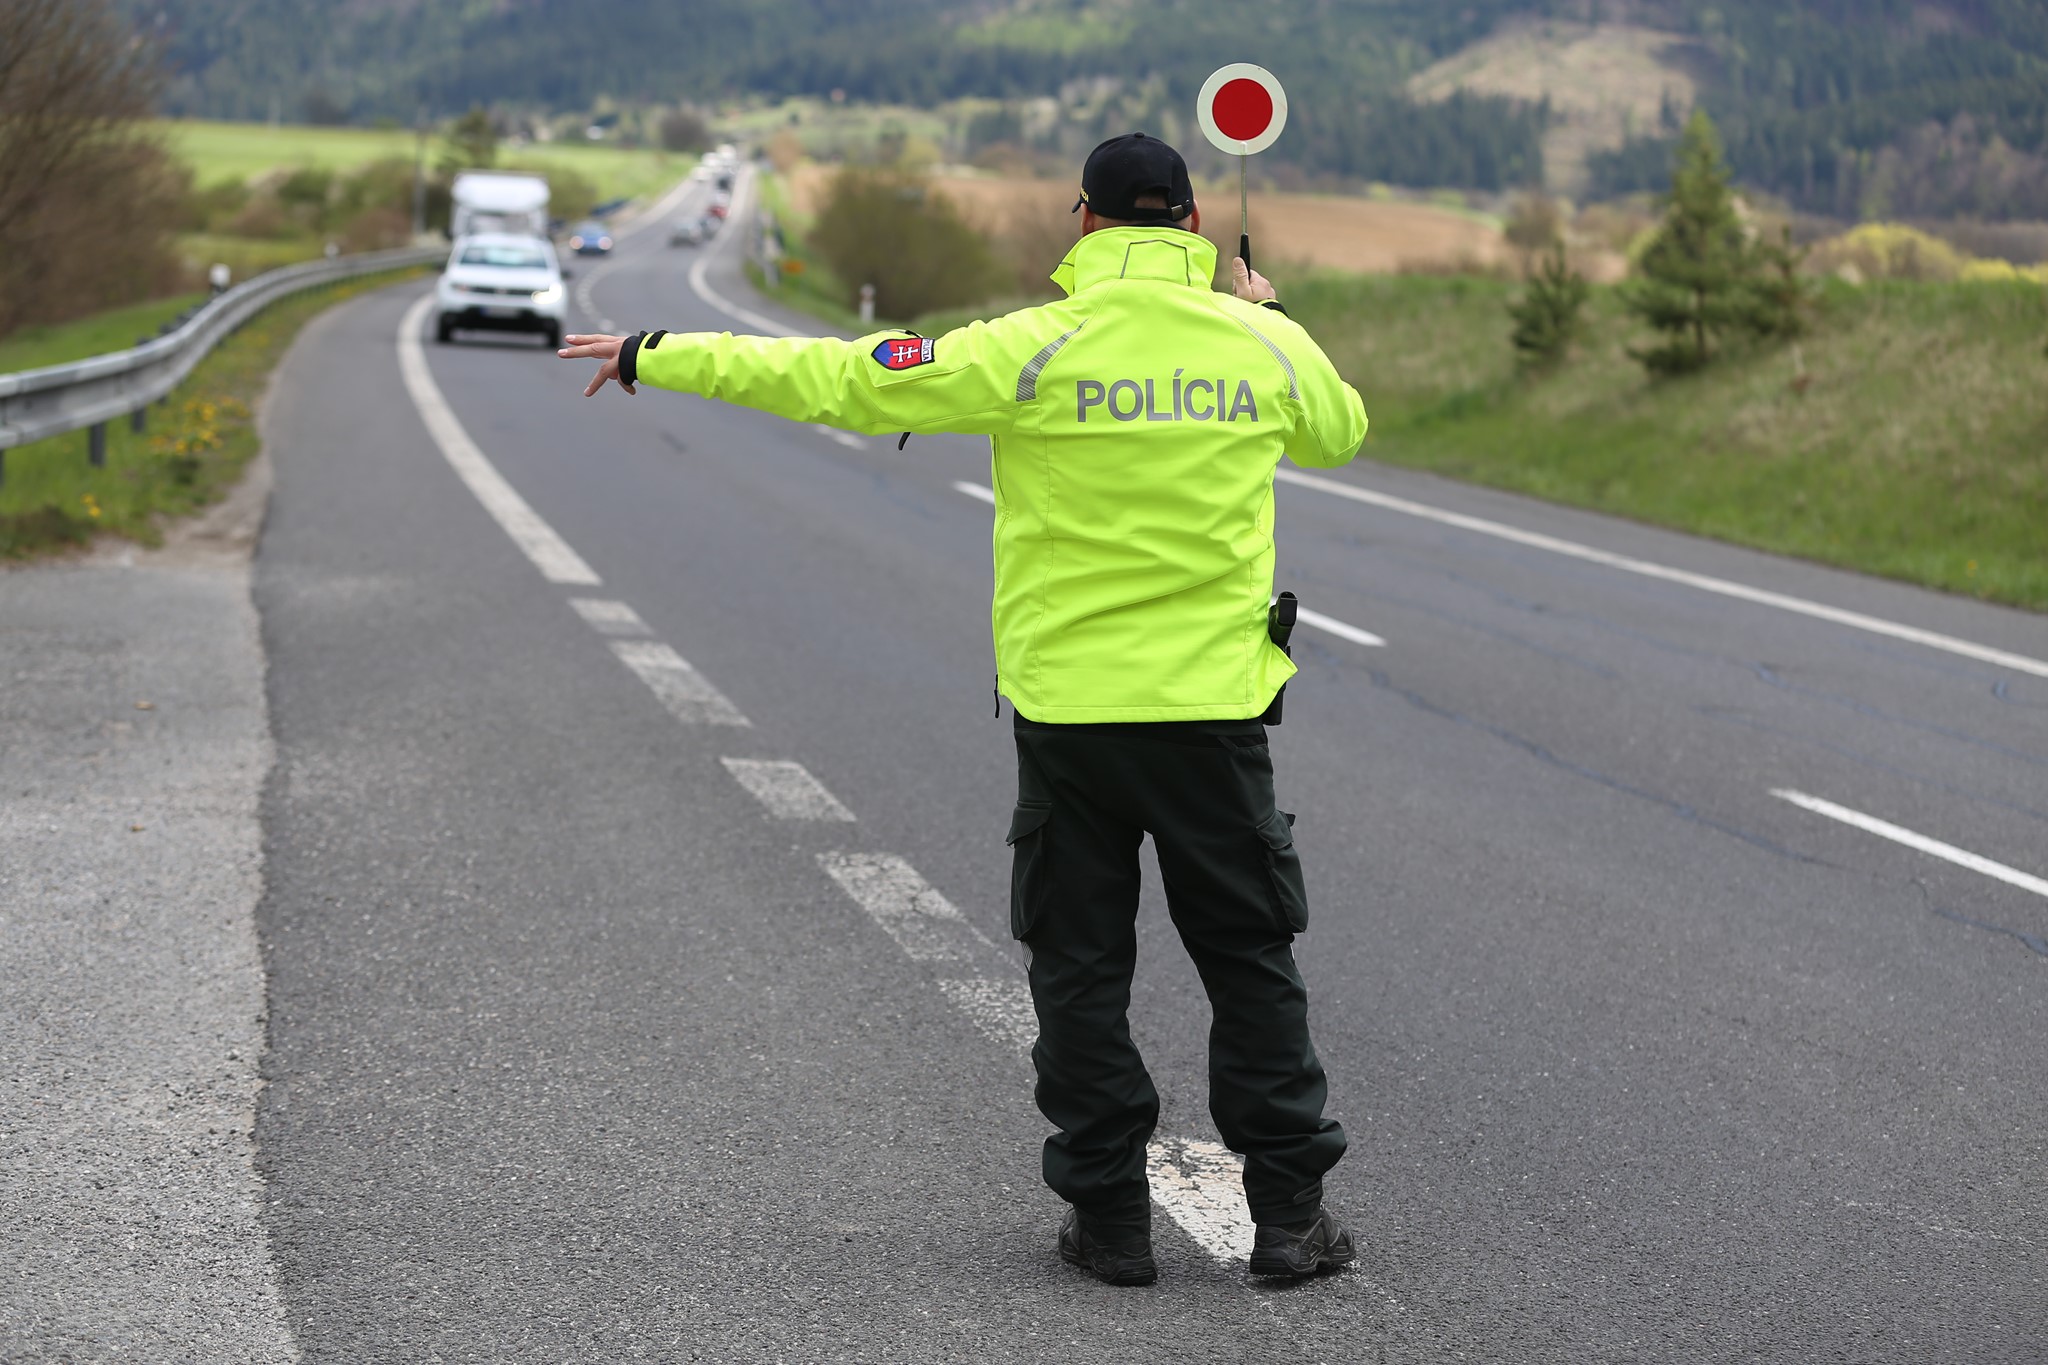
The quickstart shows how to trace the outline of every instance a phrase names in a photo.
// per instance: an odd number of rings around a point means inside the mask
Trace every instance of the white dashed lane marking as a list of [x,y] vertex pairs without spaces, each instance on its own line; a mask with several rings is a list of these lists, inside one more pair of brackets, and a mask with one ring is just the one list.
[[677,720],[687,724],[746,726],[751,724],[738,708],[669,646],[656,641],[612,641],[611,649],[623,663],[642,679]]
[[605,635],[647,635],[652,633],[647,625],[627,603],[614,600],[575,598],[570,603],[586,623]]
[[778,819],[854,822],[854,813],[833,796],[820,781],[799,763],[785,760],[768,760],[724,757],[719,760],[738,782]]
[[1354,644],[1367,647],[1383,647],[1387,644],[1384,639],[1370,632],[1305,607],[1297,606],[1297,623],[1330,634]]
[[1773,789],[1772,795],[1808,810],[2044,897],[2048,897],[2048,880],[1852,809],[1793,790]]
[[958,492],[994,506],[996,500],[992,488],[965,481],[956,481],[951,486]]
[[1152,1197],[1202,1248],[1221,1261],[1232,1261],[1250,1254],[1254,1228],[1242,1190],[1242,1159],[1218,1143],[1190,1139],[1158,1138],[1147,1149],[1147,1171]]
[[451,466],[481,504],[551,583],[595,586],[602,580],[502,477],[456,418],[430,373],[419,338],[425,315],[434,306],[435,296],[427,292],[405,314],[398,328],[397,347],[402,379],[433,440]]
[[936,983],[941,992],[991,1041],[1006,1049],[1028,1053],[1038,1035],[1037,1019],[1028,988],[1022,980],[1014,978],[969,977],[940,979]]
[[848,894],[912,959],[924,962],[969,960],[993,946],[943,895],[929,885],[903,858],[890,854],[834,852],[819,853],[818,862]]
[[858,450],[866,450],[868,446],[867,440],[855,434],[821,424],[814,424],[817,431],[839,444],[848,448]]

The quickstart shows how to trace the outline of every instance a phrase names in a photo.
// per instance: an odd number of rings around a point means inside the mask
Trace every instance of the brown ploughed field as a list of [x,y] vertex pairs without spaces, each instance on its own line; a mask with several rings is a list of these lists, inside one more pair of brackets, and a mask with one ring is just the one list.
[[[1491,266],[1510,257],[1511,251],[1497,228],[1480,219],[1439,207],[1350,196],[1253,192],[1249,205],[1256,263],[1312,266],[1356,273],[1431,272]],[[1038,220],[1067,212],[1077,194],[1073,183],[1039,179],[941,175],[934,182],[971,219],[993,233],[1010,214]],[[1198,187],[1206,234],[1220,242],[1235,239],[1238,209],[1235,185]],[[833,167],[809,162],[797,168],[793,178],[794,199],[801,212],[810,213]]]

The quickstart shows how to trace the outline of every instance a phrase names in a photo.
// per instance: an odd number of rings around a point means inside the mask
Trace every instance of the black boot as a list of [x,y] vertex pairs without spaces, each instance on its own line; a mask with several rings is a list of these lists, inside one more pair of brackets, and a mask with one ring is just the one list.
[[1116,1286],[1138,1286],[1151,1284],[1158,1278],[1147,1232],[1135,1230],[1116,1230],[1108,1234],[1114,1241],[1099,1240],[1077,1210],[1070,1208],[1061,1226],[1058,1242],[1061,1259],[1069,1264],[1083,1267],[1105,1282]]
[[1319,1207],[1313,1219],[1293,1224],[1258,1224],[1249,1268],[1253,1275],[1300,1278],[1333,1271],[1355,1259],[1351,1235],[1326,1208]]

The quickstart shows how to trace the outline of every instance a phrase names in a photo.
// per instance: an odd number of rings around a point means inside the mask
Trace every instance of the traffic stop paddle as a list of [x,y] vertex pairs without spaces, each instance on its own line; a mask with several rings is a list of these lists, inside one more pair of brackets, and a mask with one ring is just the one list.
[[1277,79],[1262,67],[1247,63],[1233,63],[1219,68],[1207,78],[1198,96],[1197,117],[1204,135],[1215,148],[1240,157],[1241,257],[1249,270],[1253,262],[1248,233],[1248,205],[1246,183],[1246,158],[1271,146],[1285,126],[1287,111],[1286,94]]

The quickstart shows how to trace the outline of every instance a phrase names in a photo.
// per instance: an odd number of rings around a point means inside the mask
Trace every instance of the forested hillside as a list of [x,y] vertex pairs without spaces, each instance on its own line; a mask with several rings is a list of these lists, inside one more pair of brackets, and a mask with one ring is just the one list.
[[[1738,177],[1809,209],[1846,216],[2048,217],[2048,5],[2036,0],[1818,0],[1721,0],[1713,5],[1671,5],[1671,26],[1696,39],[1712,61],[1703,101],[1720,124]],[[1667,176],[1676,127],[1636,139],[1593,163],[1595,189],[1608,192],[1660,186]]]
[[[1281,74],[1291,92],[1291,131],[1271,157],[1323,176],[1497,189],[1540,180],[1546,107],[1478,92],[1420,101],[1404,90],[1413,75],[1510,24],[1553,19],[1629,24],[1673,34],[1672,54],[1726,131],[1737,175],[1816,209],[2043,215],[2048,151],[2048,3],[2026,0],[1333,0],[1260,7],[1213,0],[915,0],[853,5],[827,0],[377,0],[126,0],[139,27],[159,38],[171,66],[170,111],[216,117],[351,121],[447,114],[476,103],[583,110],[599,100],[666,101],[842,92],[848,100],[928,105],[966,96],[1021,99],[1119,84],[1139,94],[1115,105],[1115,118],[1184,115],[1204,74],[1225,60],[1256,59]],[[1588,169],[1596,191],[1659,185],[1668,167],[1667,128],[1644,126],[1621,148],[1593,154]]]

